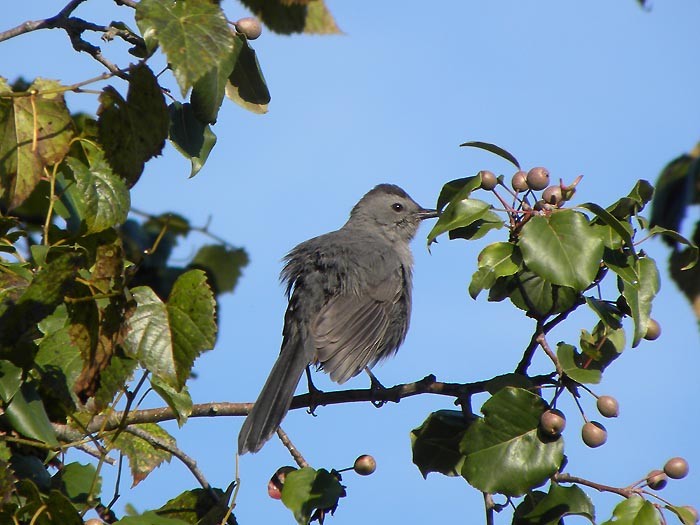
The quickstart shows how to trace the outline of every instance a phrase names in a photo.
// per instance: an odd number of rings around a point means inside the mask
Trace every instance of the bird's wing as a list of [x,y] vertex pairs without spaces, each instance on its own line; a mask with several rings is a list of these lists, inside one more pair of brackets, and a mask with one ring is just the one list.
[[357,293],[347,292],[332,298],[325,304],[312,324],[312,328],[317,360],[334,381],[341,384],[359,373],[369,364],[376,362],[377,358],[387,350],[387,330],[392,323],[398,305],[404,292],[403,272],[399,269],[377,285]]

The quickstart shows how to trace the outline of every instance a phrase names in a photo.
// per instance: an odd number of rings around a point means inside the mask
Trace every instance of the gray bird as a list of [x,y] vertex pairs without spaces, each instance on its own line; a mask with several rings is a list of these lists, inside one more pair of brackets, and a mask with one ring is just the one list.
[[238,453],[257,452],[276,431],[289,409],[295,390],[306,367],[316,363],[339,385],[385,358],[394,354],[403,341],[408,330],[411,307],[412,269],[413,260],[409,245],[416,233],[421,220],[437,216],[437,211],[421,208],[401,187],[382,183],[364,195],[352,210],[348,221],[339,230],[313,238],[298,245],[286,257],[281,279],[286,285],[289,302],[285,317],[281,351],[259,396],[243,425],[238,438]]

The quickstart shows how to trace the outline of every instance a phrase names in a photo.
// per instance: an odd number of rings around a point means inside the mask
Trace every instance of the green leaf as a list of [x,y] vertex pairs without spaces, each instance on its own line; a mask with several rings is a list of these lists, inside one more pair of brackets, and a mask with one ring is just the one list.
[[605,325],[603,321],[599,321],[591,333],[581,329],[580,346],[583,353],[591,363],[587,363],[586,369],[602,371],[621,354],[625,347],[625,333],[624,328],[612,329]]
[[613,511],[613,517],[609,520],[602,523],[601,525],[662,525],[661,515],[656,509],[652,503],[639,496],[635,495],[617,504]]
[[[99,138],[104,150],[105,156],[113,170],[124,179],[129,187],[133,186],[142,174],[145,162],[161,152],[168,134],[169,118],[163,94],[154,74],[144,63],[131,67],[129,71],[129,87],[126,100],[111,86],[107,86],[99,96],[98,121]],[[145,3],[140,1],[139,7]],[[155,3],[151,0],[147,3]]]
[[496,213],[492,211],[488,211],[484,216],[467,226],[453,229],[448,232],[448,236],[450,240],[458,239],[475,240],[482,238],[490,231],[496,229],[501,229],[504,225],[502,218]]
[[204,351],[213,348],[216,338],[217,325],[215,319],[215,309],[216,305],[212,291],[207,283],[206,276],[201,270],[191,270],[181,275],[174,284],[167,303],[167,310],[173,341],[174,355],[178,382],[172,386],[176,388],[181,388],[189,376],[195,359]]
[[136,308],[128,319],[126,325],[125,350],[129,356],[139,360],[141,364],[155,376],[172,385],[177,383],[177,377],[172,338],[168,321],[168,312],[166,306],[150,287],[141,286],[131,289],[131,294],[136,303]]
[[646,333],[650,315],[653,300],[660,288],[660,282],[659,273],[654,260],[649,257],[643,257],[634,261],[634,273],[638,276],[638,280],[629,280],[622,276],[624,283],[624,287],[622,293],[628,303],[635,326],[632,347],[636,347],[639,343]]
[[436,205],[436,209],[441,210],[449,203],[454,200],[459,195],[459,200],[466,198],[470,195],[471,192],[480,187],[481,181],[480,175],[477,175],[453,180],[443,185]]
[[307,9],[306,17],[303,32],[309,34],[329,35],[343,33],[338,27],[332,15],[325,4],[324,0],[313,0],[306,5]]
[[32,340],[36,335],[36,325],[56,308],[75,285],[74,279],[83,261],[82,254],[75,252],[67,252],[58,256],[45,265],[36,275],[12,307],[7,309],[0,318],[0,325],[4,328],[0,333],[0,346],[5,356],[20,366],[24,363],[28,364],[32,357],[35,348]]
[[[87,504],[90,500],[92,496],[99,496],[101,489],[101,479],[97,474],[95,466],[91,464],[82,464],[75,462],[67,464],[52,477],[52,487],[60,491],[64,494],[77,506],[81,509],[89,508]],[[97,475],[97,482],[94,481]]]
[[601,373],[599,370],[583,368],[583,365],[587,359],[581,354],[577,353],[575,348],[571,345],[559,342],[557,350],[557,358],[565,374],[578,383],[598,384],[601,379]]
[[68,152],[74,131],[71,119],[64,99],[62,86],[56,81],[37,78],[27,90],[27,96],[1,97],[13,91],[0,76],[0,202],[10,209],[15,208],[24,202],[44,175],[43,171],[44,167],[53,165],[61,161]]
[[610,213],[610,214],[619,220],[626,220],[633,216],[638,214],[652,198],[654,190],[652,185],[647,180],[639,180],[630,192],[628,196],[620,199],[615,203],[605,209]]
[[563,439],[543,442],[538,434],[539,418],[548,407],[542,398],[526,390],[508,387],[493,395],[482,407],[484,417],[476,420],[468,428],[460,445],[460,450],[466,457],[461,473],[469,483],[479,490],[490,493],[499,493],[509,496],[519,496],[544,483],[561,465],[563,458]]
[[464,433],[468,426],[468,422],[461,411],[449,410],[440,410],[430,414],[420,427],[413,429],[410,434],[413,457],[413,463],[417,466],[424,478],[431,472],[437,472],[449,476],[456,476],[460,474],[464,458],[458,448]]
[[169,140],[182,155],[190,160],[191,164],[190,178],[194,176],[201,170],[217,140],[209,125],[204,123],[196,117],[191,105],[174,102],[169,106],[170,120]]
[[[169,462],[171,458],[170,453],[154,446],[146,440],[127,432],[120,432],[114,440],[111,436],[105,436],[105,441],[128,457],[133,480],[132,488],[138,484],[165,461]],[[175,446],[175,439],[168,434],[163,428],[154,423],[145,423],[132,426],[145,432],[159,440]]]
[[83,361],[81,351],[85,351],[84,355],[89,355],[90,349],[90,341],[79,337],[79,330],[76,325],[72,324],[48,333],[39,341],[39,349],[36,355],[35,364],[40,373],[42,391],[45,392],[44,396],[57,401],[64,407],[72,410],[77,400],[73,387],[83,368]]
[[460,144],[461,147],[473,147],[481,149],[495,154],[501,157],[510,162],[519,170],[520,168],[519,162],[517,160],[513,155],[504,149],[494,144],[484,142],[476,141],[471,141]]
[[213,68],[220,66],[228,59],[233,47],[233,36],[222,10],[218,3],[202,0],[175,1],[171,0],[141,0],[136,7],[136,22],[151,52],[154,48],[156,43],[160,45],[167,57],[181,91],[183,98],[193,85]]
[[46,507],[50,509],[51,525],[83,525],[83,520],[75,507],[69,499],[63,494],[56,490],[51,490],[46,501]]
[[605,325],[613,329],[619,329],[622,325],[620,311],[613,305],[606,301],[599,300],[594,297],[585,297],[586,303],[597,315]]
[[669,510],[675,514],[684,525],[696,525],[695,515],[687,508],[681,506],[665,505],[665,508]]
[[189,264],[189,267],[202,269],[206,272],[208,281],[210,282],[214,291],[215,295],[233,291],[242,273],[242,269],[247,265],[249,261],[247,253],[242,248],[233,248],[221,245],[206,245],[201,247],[195,256]]
[[237,60],[233,70],[230,75],[226,87],[226,96],[245,109],[254,113],[263,114],[268,111],[268,105],[271,99],[269,91],[267,86],[255,52],[249,45],[245,37],[237,34],[234,42],[239,51]]
[[186,385],[180,391],[176,390],[155,376],[151,378],[151,386],[156,393],[163,399],[174,412],[179,426],[182,427],[191,413],[192,412],[193,402]]
[[578,206],[587,209],[596,215],[596,220],[592,222],[596,224],[601,223],[606,225],[609,227],[618,235],[625,245],[631,248],[633,247],[633,243],[631,227],[628,222],[622,222],[619,220],[608,211],[597,204],[593,203],[585,203]]
[[490,289],[499,277],[514,275],[520,269],[522,262],[522,258],[518,249],[514,244],[506,242],[500,242],[491,244],[482,250],[478,257],[478,271],[473,275],[469,290],[470,295],[474,300],[483,289]]
[[532,272],[525,270],[521,270],[514,275],[499,278],[489,291],[489,301],[500,301],[508,297],[515,306],[538,318],[565,311],[574,306],[579,299],[579,295],[571,288],[554,285]]
[[93,147],[94,151],[91,157],[93,161],[89,168],[73,157],[69,157],[66,163],[72,172],[75,185],[67,192],[66,197],[77,216],[77,221],[86,223],[86,234],[96,233],[120,225],[126,221],[130,207],[130,194],[123,180],[113,174],[101,151]]
[[122,389],[132,374],[137,365],[137,361],[126,356],[118,349],[111,357],[108,365],[100,374],[100,385],[95,396],[95,400],[97,407],[102,408],[109,406],[112,402],[116,393]]
[[190,98],[191,107],[195,117],[202,123],[214,124],[217,120],[219,111],[225,96],[225,92],[228,79],[232,72],[241,50],[242,46],[238,45],[233,45],[230,50],[221,61],[216,64],[204,75],[195,83]]
[[698,145],[691,154],[684,154],[674,159],[665,166],[658,178],[652,202],[651,224],[660,226],[666,229],[680,231],[682,221],[686,214],[687,208],[691,203],[696,192],[695,187],[700,163],[697,157]]
[[451,201],[442,213],[430,232],[428,236],[428,245],[432,244],[439,235],[448,231],[468,226],[486,215],[491,207],[488,203],[480,200],[468,198]]
[[679,269],[683,270],[692,269],[696,264],[698,260],[698,247],[696,246],[682,235],[675,231],[657,226],[653,226],[650,230],[649,235],[663,235],[674,240],[675,241],[688,246],[687,256],[688,263]]
[[598,273],[603,252],[603,243],[601,239],[590,226],[588,220],[583,214],[570,210],[562,210],[554,213],[549,217],[534,216],[523,226],[519,240],[519,245],[524,261],[528,268],[551,283],[572,288],[577,291],[582,291],[589,287]]
[[54,449],[59,447],[55,432],[48,417],[42,401],[32,383],[24,383],[20,389],[14,396],[5,409],[5,416],[13,429],[24,436],[45,443]]
[[0,360],[0,397],[4,404],[8,404],[20,388],[22,383],[22,369],[13,364],[12,362],[4,360]]
[[552,482],[549,493],[542,498],[532,510],[518,519],[514,524],[521,525],[557,525],[564,516],[571,515],[580,515],[595,523],[595,510],[592,502],[582,489],[575,485],[564,487],[556,483]]
[[219,489],[212,489],[219,499],[218,503],[215,501],[210,492],[204,489],[187,490],[170,500],[156,511],[161,515],[166,515],[170,518],[179,519],[189,524],[204,525],[220,525],[228,509],[227,504],[229,496]]
[[337,505],[339,498],[344,496],[345,492],[337,477],[323,469],[316,470],[310,467],[305,467],[287,474],[282,491],[282,501],[286,507],[290,509],[299,524],[308,524],[314,509],[334,509]]

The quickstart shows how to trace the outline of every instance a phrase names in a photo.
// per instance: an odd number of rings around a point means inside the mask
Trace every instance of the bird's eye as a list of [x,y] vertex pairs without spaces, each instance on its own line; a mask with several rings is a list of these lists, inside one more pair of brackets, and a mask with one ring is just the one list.
[[404,207],[401,203],[396,203],[392,204],[392,209],[397,212],[399,212],[403,211]]

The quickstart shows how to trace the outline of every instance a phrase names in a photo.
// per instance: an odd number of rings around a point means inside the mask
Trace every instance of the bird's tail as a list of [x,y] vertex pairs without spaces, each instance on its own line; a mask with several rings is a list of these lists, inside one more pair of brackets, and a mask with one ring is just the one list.
[[305,367],[309,364],[310,360],[303,348],[302,337],[288,337],[283,343],[281,352],[270,373],[252,409],[244,422],[238,437],[238,448],[239,454],[259,451],[262,447],[274,434],[288,411],[295,391]]

